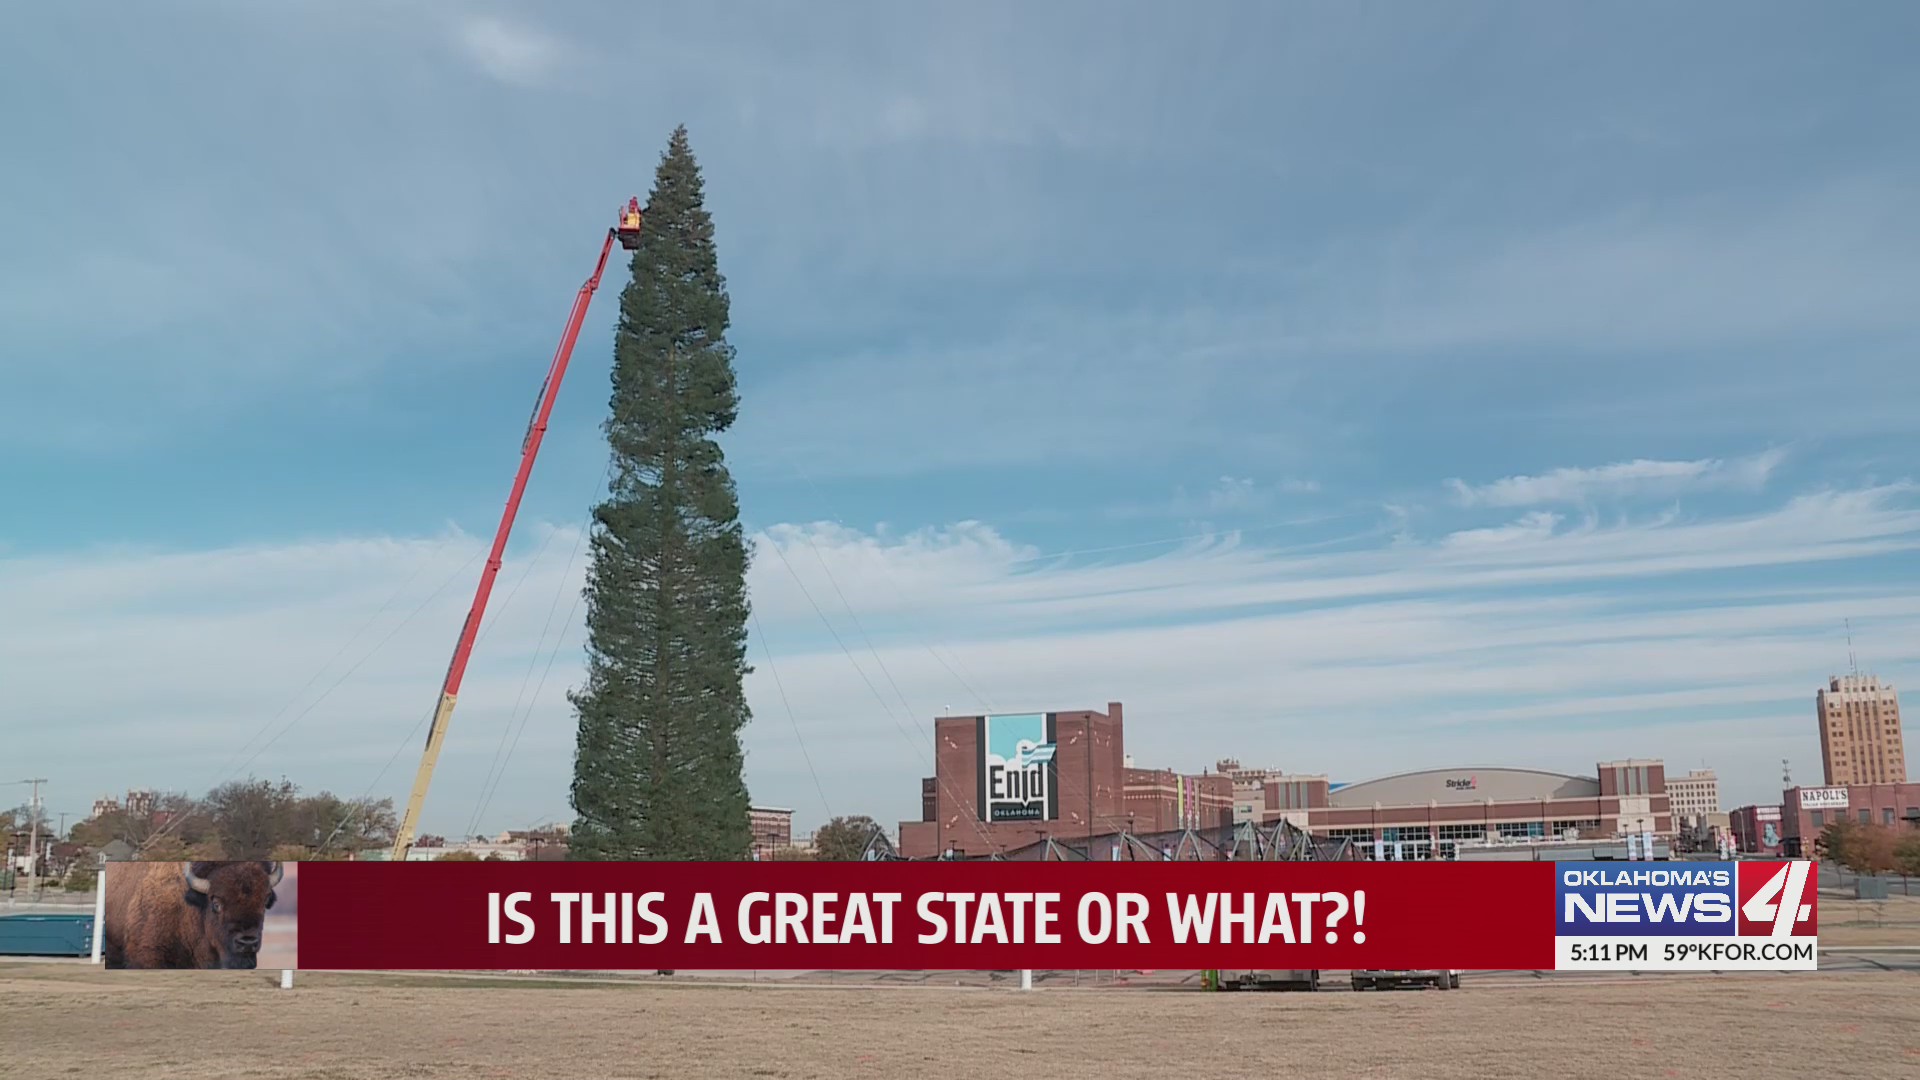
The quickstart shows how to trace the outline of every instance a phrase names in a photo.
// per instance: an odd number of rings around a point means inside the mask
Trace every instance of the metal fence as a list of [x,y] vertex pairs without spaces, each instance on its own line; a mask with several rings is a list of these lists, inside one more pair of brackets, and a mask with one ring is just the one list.
[[[1820,888],[1841,890],[1850,894],[1855,890],[1861,876],[1833,863],[1822,862],[1817,864],[1819,868],[1819,884]],[[1875,876],[1885,883],[1889,895],[1902,895],[1909,896],[1920,895],[1920,879],[1909,875],[1884,874]]]

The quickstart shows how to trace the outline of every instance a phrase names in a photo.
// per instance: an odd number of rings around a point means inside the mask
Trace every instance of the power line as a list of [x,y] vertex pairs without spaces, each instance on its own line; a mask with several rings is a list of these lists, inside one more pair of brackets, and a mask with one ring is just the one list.
[[328,669],[332,667],[365,632],[371,628],[397,599],[403,594],[454,538],[454,534],[449,534],[433,547],[374,613],[340,646],[339,650],[315,672],[301,689],[278,710],[245,742],[238,748],[216,775],[223,778],[235,759],[246,752],[260,736],[264,734],[318,682]]
[[[469,836],[478,828],[482,814],[504,776],[513,751],[508,744],[509,735],[513,734],[512,746],[517,746],[518,735],[514,733],[515,719],[547,638],[560,597],[571,579],[571,573],[592,526],[594,493],[611,482],[615,468],[610,461],[603,476],[597,480],[587,499],[589,510],[577,533],[574,546],[550,604],[549,611],[503,730],[493,761],[484,780],[474,814],[469,820],[468,829]],[[554,643],[556,656],[578,604],[578,597],[561,629],[561,638]],[[529,717],[534,703],[528,703]],[[554,661],[549,658],[549,670]]]
[[[933,770],[936,783],[953,798],[953,793],[941,775],[936,761],[929,763],[915,738],[893,715],[889,704],[860,665],[810,592],[777,543],[770,543],[771,547],[823,624],[880,705],[883,713],[889,718],[925,764]],[[972,821],[974,827],[984,841],[996,852],[1000,852],[1000,845],[980,822]]]
[[[931,641],[916,633],[911,635],[936,662],[964,688],[987,713],[995,711],[994,706],[956,667],[964,667],[957,654],[951,664],[934,647]],[[825,495],[809,474],[802,470],[797,462],[790,462],[791,467],[812,492],[816,501],[826,509],[836,524],[846,527],[844,520],[833,507],[827,505]],[[875,564],[898,598],[910,607],[915,603],[902,588],[886,566],[886,561],[883,557]],[[811,535],[804,532],[811,547]],[[816,557],[820,557],[816,546]]]
[[[576,597],[562,630],[562,635],[556,642],[554,650],[549,654],[547,666],[534,690],[533,696],[529,701],[526,713],[522,716],[520,724],[509,747],[498,779],[504,779],[506,763],[510,761],[525,730],[537,701],[565,641],[566,628],[572,625],[573,619],[585,594],[583,589]],[[496,780],[493,790],[489,792],[476,817],[484,815],[498,789],[498,780]]]
[[[343,673],[318,697],[236,767],[220,776],[214,783],[215,788],[237,775],[322,703],[371,657],[375,655],[403,629],[424,611],[446,588],[484,553],[484,549],[478,549],[463,565],[445,578],[442,583],[378,643]],[[143,851],[190,817],[184,814],[172,818],[140,845]]]
[[758,620],[756,612],[749,608],[749,614],[753,624],[754,634],[759,640],[781,701],[793,727],[797,743],[804,761],[815,786],[828,820],[833,817],[830,804],[819,776],[812,761],[794,711],[778,672],[768,639]]

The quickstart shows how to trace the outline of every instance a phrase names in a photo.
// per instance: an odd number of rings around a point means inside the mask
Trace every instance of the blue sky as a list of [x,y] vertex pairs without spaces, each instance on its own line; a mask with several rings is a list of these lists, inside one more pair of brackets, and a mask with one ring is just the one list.
[[[732,304],[744,409],[726,444],[757,545],[749,780],[757,800],[795,807],[803,827],[834,813],[915,816],[932,714],[1127,705],[1134,757],[1193,771],[1224,755],[1348,780],[1423,765],[1516,764],[1576,771],[1628,754],[1719,768],[1730,803],[1777,793],[1780,759],[1818,779],[1812,692],[1847,663],[1846,618],[1863,664],[1904,686],[1920,668],[1920,364],[1920,148],[1913,6],[1454,4],[1107,3],[919,5],[229,2],[198,0],[153,9],[39,5],[0,44],[0,134],[18,167],[0,172],[0,360],[9,390],[0,401],[0,706],[8,761],[44,777],[56,812],[134,785],[196,790],[247,772],[400,798],[559,324],[617,204],[645,191],[669,130],[684,121],[704,169]],[[601,478],[615,279],[590,313],[425,816],[430,831],[494,830],[567,815],[581,524]]]

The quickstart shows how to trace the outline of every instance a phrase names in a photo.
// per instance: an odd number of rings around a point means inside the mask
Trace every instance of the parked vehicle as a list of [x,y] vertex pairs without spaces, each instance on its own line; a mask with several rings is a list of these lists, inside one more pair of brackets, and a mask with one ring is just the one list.
[[1428,986],[1444,990],[1459,989],[1461,972],[1457,970],[1419,969],[1402,970],[1356,970],[1352,972],[1351,986],[1355,991]]
[[1318,970],[1254,970],[1250,971],[1209,971],[1203,973],[1203,982],[1209,989],[1222,990],[1297,990],[1314,991],[1319,989],[1322,973]]

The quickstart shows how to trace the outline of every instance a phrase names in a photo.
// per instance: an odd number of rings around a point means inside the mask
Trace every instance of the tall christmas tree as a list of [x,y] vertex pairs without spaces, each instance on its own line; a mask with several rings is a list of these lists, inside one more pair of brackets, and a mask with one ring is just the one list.
[[738,403],[731,348],[725,341],[730,304],[717,263],[712,220],[703,203],[703,182],[684,127],[676,128],[658,166],[617,327],[610,417],[605,426],[613,464],[609,497],[597,507],[588,585],[588,670],[585,685],[571,696],[578,716],[570,857],[588,860],[730,860],[748,857],[750,838],[741,733],[750,716],[744,693],[748,610],[745,579],[748,557],[735,488],[715,437],[733,424]]

